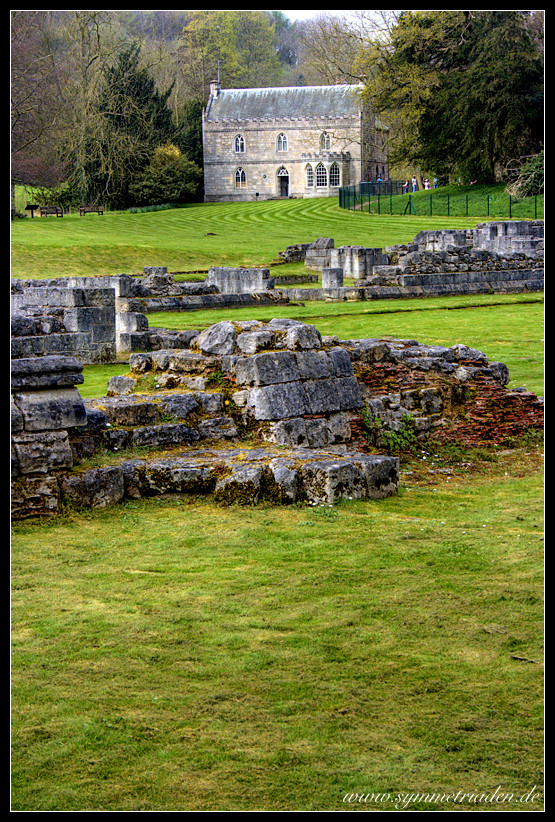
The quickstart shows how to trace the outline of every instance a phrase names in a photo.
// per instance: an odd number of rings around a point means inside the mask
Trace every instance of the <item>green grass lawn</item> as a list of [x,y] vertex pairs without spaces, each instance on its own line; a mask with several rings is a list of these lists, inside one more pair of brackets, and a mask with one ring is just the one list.
[[490,185],[452,185],[430,190],[423,190],[410,194],[410,207],[408,194],[396,196],[382,195],[363,196],[362,203],[359,195],[355,201],[353,193],[348,200],[349,207],[379,215],[389,214],[403,215],[407,210],[419,216],[451,216],[478,217],[484,221],[512,219],[523,219],[527,220],[544,219],[544,195],[519,199],[506,194],[504,184]]
[[[436,472],[432,454],[404,478],[398,496],[377,502],[344,502],[332,508],[218,508],[207,501],[186,499],[130,501],[118,507],[39,524],[15,523],[13,536],[12,805],[13,811],[344,811],[346,794],[493,792],[498,786],[515,797],[511,810],[542,809],[542,482],[535,448],[501,454],[486,464]],[[394,799],[349,807],[353,810],[395,810]],[[411,800],[410,810],[447,810],[434,802]],[[539,795],[532,807],[516,800],[535,787]],[[490,810],[466,801],[457,810]]]
[[206,270],[213,265],[266,266],[289,245],[311,242],[322,236],[333,238],[336,246],[351,244],[380,248],[410,241],[418,232],[427,228],[473,227],[482,220],[477,218],[379,217],[339,209],[337,198],[322,199],[218,204],[199,204],[164,211],[139,213],[111,212],[102,215],[90,214],[83,217],[72,214],[61,219],[52,217],[12,221],[12,278],[47,278],[72,275],[99,275],[141,272],[144,266],[157,265],[165,266],[171,271],[189,271]]
[[[108,510],[68,511],[52,521],[12,523],[12,691],[11,811],[199,811],[330,811],[543,810],[543,604],[543,475],[540,446],[531,440],[518,446],[441,455],[424,449],[403,462],[398,496],[378,501],[344,501],[334,507],[217,507],[211,500],[179,497],[129,501]],[[340,244],[386,245],[409,241],[420,229],[474,224],[477,220],[383,218],[341,211],[334,200],[198,206],[161,212],[15,221],[12,225],[12,275],[21,277],[134,272],[151,263],[189,272],[218,264],[268,264],[285,246],[329,235]],[[315,303],[233,311],[232,319],[296,316],[342,338],[390,335],[441,344],[467,343],[508,364],[513,384],[543,393],[543,295],[523,294],[346,303]],[[151,327],[200,328],[230,316],[230,311],[148,315]],[[84,397],[104,395],[108,376],[128,370],[122,363],[85,369]],[[513,799],[495,803],[467,798],[448,806],[423,794],[491,794],[497,790]]]

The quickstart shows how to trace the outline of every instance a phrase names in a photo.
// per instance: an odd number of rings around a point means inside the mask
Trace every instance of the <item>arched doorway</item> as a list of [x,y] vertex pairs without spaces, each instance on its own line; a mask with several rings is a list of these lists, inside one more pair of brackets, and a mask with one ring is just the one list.
[[278,195],[282,197],[289,197],[289,174],[286,168],[281,166],[277,173],[278,191]]

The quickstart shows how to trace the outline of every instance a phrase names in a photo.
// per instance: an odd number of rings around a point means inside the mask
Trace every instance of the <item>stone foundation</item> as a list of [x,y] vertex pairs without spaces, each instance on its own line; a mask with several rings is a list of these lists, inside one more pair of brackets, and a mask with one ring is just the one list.
[[[343,498],[375,500],[396,493],[399,477],[399,461],[389,450],[395,434],[410,432],[415,442],[433,436],[435,440],[493,444],[543,426],[543,402],[523,389],[508,390],[509,373],[504,363],[490,362],[485,353],[459,343],[449,347],[423,345],[414,340],[369,339],[349,340],[321,336],[315,327],[295,320],[274,319],[269,322],[221,322],[191,336],[187,347],[131,354],[129,374],[110,379],[105,397],[83,401],[77,387],[82,381],[82,366],[76,359],[49,355],[12,361],[12,514],[15,519],[56,514],[67,503],[88,507],[104,507],[131,498],[172,493],[210,494],[221,503],[251,504],[260,500],[331,505]],[[88,461],[99,452],[111,454],[109,465],[91,468]]]

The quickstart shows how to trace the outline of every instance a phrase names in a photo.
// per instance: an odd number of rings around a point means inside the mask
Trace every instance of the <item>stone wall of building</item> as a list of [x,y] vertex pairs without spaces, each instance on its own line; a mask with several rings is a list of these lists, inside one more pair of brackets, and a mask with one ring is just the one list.
[[[352,86],[342,85],[326,87],[291,87],[260,89],[221,89],[218,83],[213,83],[209,100],[203,116],[204,184],[206,202],[257,200],[285,197],[319,197],[337,193],[339,186],[354,185],[362,179],[362,114]],[[325,184],[316,174],[316,168],[320,163],[326,170]],[[382,147],[379,153],[382,169],[387,169],[387,156]],[[329,179],[332,165],[340,171],[338,180]],[[323,134],[328,134],[329,144],[323,146],[321,142]],[[244,173],[244,180],[236,176],[239,169]],[[285,144],[278,140],[280,134],[285,137]],[[312,169],[312,176],[306,173],[309,165]],[[377,126],[372,117],[372,129]],[[375,146],[375,139],[368,144]]]

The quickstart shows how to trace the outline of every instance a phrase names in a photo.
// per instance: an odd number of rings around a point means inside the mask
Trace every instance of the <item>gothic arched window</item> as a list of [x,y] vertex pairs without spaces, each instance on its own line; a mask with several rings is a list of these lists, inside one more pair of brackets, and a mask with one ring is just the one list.
[[237,168],[235,174],[235,188],[246,188],[246,174],[242,168]]
[[288,149],[287,138],[285,134],[284,133],[280,133],[277,138],[277,151],[287,151]]
[[340,170],[338,164],[334,162],[330,167],[329,172],[329,176],[330,186],[340,186]]
[[320,150],[329,150],[331,147],[331,136],[328,132],[323,132],[320,136]]
[[317,187],[327,187],[327,172],[325,167],[321,162],[316,168],[316,183]]
[[235,146],[235,152],[238,153],[244,153],[245,151],[245,141],[243,136],[239,134],[235,138],[234,144]]
[[306,186],[309,187],[313,187],[314,185],[314,171],[311,165],[309,163],[306,167]]

